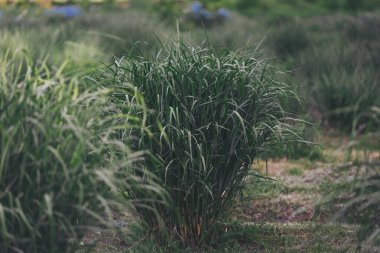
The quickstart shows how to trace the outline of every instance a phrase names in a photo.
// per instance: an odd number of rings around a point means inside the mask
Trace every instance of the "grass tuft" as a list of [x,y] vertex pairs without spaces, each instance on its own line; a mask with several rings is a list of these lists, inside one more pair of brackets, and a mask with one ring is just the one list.
[[[152,173],[161,181],[171,197],[170,205],[151,205],[154,211],[138,210],[140,215],[152,231],[156,231],[157,239],[162,242],[173,240],[192,248],[197,248],[215,241],[219,234],[218,228],[220,223],[228,220],[237,197],[243,185],[243,181],[249,171],[253,160],[260,154],[268,150],[273,143],[282,141],[291,136],[297,138],[288,123],[290,119],[282,106],[285,97],[295,96],[291,87],[284,83],[284,74],[253,54],[248,50],[217,52],[207,46],[195,47],[181,43],[169,42],[153,57],[132,57],[116,61],[104,81],[105,85],[121,87],[134,84],[143,95],[147,106],[153,112],[146,118],[146,123],[153,139],[142,136],[139,146],[150,150],[155,159],[146,163],[146,170]],[[144,198],[145,193],[128,187],[128,198]],[[131,99],[120,94],[112,98],[121,105]]]
[[[119,139],[119,134],[130,126],[139,125],[139,119],[131,115],[119,113],[108,101],[108,89],[91,89],[76,75],[64,75],[64,66],[55,69],[44,63],[36,63],[23,51],[9,51],[0,57],[0,187],[0,252],[29,252],[33,253],[54,252],[74,252],[86,230],[91,226],[107,226],[112,224],[111,202],[114,207],[120,204],[113,198],[120,183],[116,174],[131,183],[139,184],[142,179],[130,176],[133,162],[140,155],[132,153],[128,146],[128,139]],[[145,182],[144,187],[150,183]]]

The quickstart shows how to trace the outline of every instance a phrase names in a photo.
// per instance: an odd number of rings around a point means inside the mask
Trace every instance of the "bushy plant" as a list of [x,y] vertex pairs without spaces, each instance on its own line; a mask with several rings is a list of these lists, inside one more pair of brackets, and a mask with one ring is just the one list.
[[[218,237],[222,222],[228,219],[237,196],[243,185],[243,180],[250,171],[252,160],[267,149],[270,145],[288,135],[290,127],[284,121],[287,115],[283,109],[281,101],[286,97],[294,95],[290,87],[283,82],[283,73],[277,71],[257,55],[250,54],[248,50],[218,52],[208,47],[194,47],[180,43],[169,43],[154,57],[126,58],[115,62],[109,74],[103,74],[103,85],[123,87],[132,82],[144,96],[147,107],[151,109],[151,113],[145,120],[154,140],[142,136],[139,144],[141,148],[150,150],[154,158],[145,163],[145,169],[162,181],[171,198],[169,206],[151,204],[152,211],[138,210],[141,217],[156,234],[158,241],[174,240],[192,248],[196,248],[206,244],[210,245]],[[127,187],[127,198],[144,198],[145,193]],[[120,94],[112,97],[121,105],[133,99]]]
[[133,156],[127,146],[127,142],[119,137],[120,133],[132,125],[138,125],[138,119],[118,112],[108,101],[107,94],[111,91],[104,89],[90,89],[81,83],[78,77],[64,75],[64,67],[56,68],[34,62],[21,51],[9,51],[0,57],[0,246],[1,252],[26,252],[30,253],[73,252],[89,226],[108,225],[112,218],[110,203],[118,186],[116,173],[129,183],[138,183],[138,178],[128,176]]

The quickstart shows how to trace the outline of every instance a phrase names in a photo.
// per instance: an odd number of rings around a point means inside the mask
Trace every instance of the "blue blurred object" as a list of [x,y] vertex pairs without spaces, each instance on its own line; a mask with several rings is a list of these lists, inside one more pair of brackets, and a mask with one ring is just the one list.
[[199,2],[194,2],[191,6],[190,8],[190,12],[197,18],[201,18],[201,14],[204,9],[203,10],[203,5]]
[[200,14],[202,19],[207,19],[205,20],[210,19],[212,18],[212,14],[208,11],[204,9],[200,12]]
[[212,18],[212,16],[210,12],[205,9],[204,8],[203,4],[199,2],[195,2],[191,5],[190,9],[190,13],[197,19],[207,19],[205,20]]
[[3,13],[0,9],[0,20],[3,16]]
[[227,9],[223,8],[219,8],[221,9],[218,9],[217,14],[218,16],[223,18],[226,19],[230,18],[230,13]]
[[191,12],[196,13],[200,13],[203,9],[203,5],[199,2],[194,2],[191,6]]
[[215,12],[209,12],[204,6],[201,2],[196,1],[191,4],[187,15],[187,19],[190,20],[199,25],[206,26],[214,25],[223,23],[223,22],[231,17],[231,15],[229,11],[225,8],[221,8]]
[[46,9],[44,13],[48,15],[55,15],[62,16],[66,18],[71,18],[79,16],[83,15],[82,14],[82,12],[80,8],[76,6],[72,5],[68,5],[64,6],[55,6],[50,9],[47,10]]

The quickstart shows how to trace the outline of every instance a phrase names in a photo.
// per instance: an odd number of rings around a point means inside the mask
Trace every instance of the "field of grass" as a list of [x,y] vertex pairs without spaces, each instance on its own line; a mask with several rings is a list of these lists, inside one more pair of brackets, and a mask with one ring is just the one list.
[[[369,1],[360,1],[360,5],[350,6],[351,1],[340,1],[336,7],[329,6],[326,1],[293,1],[293,5],[276,1],[255,1],[242,15],[233,11],[225,22],[205,28],[180,18],[175,21],[153,10],[145,11],[149,2],[123,9],[97,7],[84,9],[83,15],[73,18],[41,15],[41,9],[5,8],[0,18],[0,252],[349,252],[375,252],[380,249],[380,189],[379,185],[380,161],[380,14],[368,11]],[[225,6],[240,10],[250,1],[227,1],[210,1],[209,9]],[[296,16],[297,8],[305,8],[305,13]],[[259,10],[269,10],[267,14],[255,15]],[[373,1],[373,11],[379,5]]]

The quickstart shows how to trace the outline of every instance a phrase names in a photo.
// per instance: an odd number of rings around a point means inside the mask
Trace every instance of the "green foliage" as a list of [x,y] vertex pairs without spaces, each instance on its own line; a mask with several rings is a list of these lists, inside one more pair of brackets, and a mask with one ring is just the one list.
[[296,167],[292,167],[294,168],[290,168],[288,171],[289,175],[296,176],[302,176],[304,172],[303,169],[298,168]]
[[[328,124],[346,130],[356,129],[361,124],[369,125],[369,121],[373,120],[371,111],[371,107],[380,105],[380,101],[377,95],[380,91],[379,86],[376,81],[379,77],[378,69],[379,63],[376,57],[380,51],[377,41],[380,34],[376,26],[370,24],[379,22],[376,17],[368,16],[362,16],[342,25],[341,30],[342,33],[332,32],[328,32],[327,38],[315,41],[309,50],[303,51],[299,57],[303,68],[301,80],[303,79],[307,82],[305,93],[307,97],[312,97],[318,106]],[[332,29],[327,25],[323,29]],[[361,37],[362,32],[368,37]],[[332,25],[337,27],[339,22]],[[355,123],[357,118],[361,119]],[[365,47],[362,40],[365,40]],[[366,28],[366,32],[361,30]]]
[[307,0],[238,0],[233,3],[235,3],[234,8],[246,14],[250,15],[254,14],[259,15],[265,14],[275,16],[307,16],[325,14],[326,12],[337,11],[344,11],[348,12],[366,10],[372,10],[380,7],[380,0]]
[[[23,49],[27,50],[33,59],[42,61],[44,57],[49,56],[47,64],[58,65],[67,59],[71,60],[70,66],[68,66],[66,71],[81,68],[99,68],[101,62],[110,62],[113,56],[121,57],[123,55],[130,52],[132,48],[136,49],[136,42],[141,46],[137,49],[147,52],[153,51],[157,46],[157,37],[162,38],[169,32],[157,15],[151,13],[137,12],[131,9],[127,12],[119,10],[100,10],[89,13],[69,22],[65,22],[61,21],[53,22],[47,18],[31,10],[27,12],[26,16],[18,22],[6,21],[0,23],[0,27],[5,28],[0,31],[0,49],[2,53],[9,49],[16,50]],[[157,31],[161,32],[154,34]]]
[[[161,229],[165,232],[155,232],[159,240],[173,240],[194,248],[209,244],[218,237],[218,224],[228,218],[244,179],[250,169],[252,159],[268,149],[269,145],[290,135],[290,126],[283,122],[287,115],[280,104],[284,97],[295,95],[290,87],[282,82],[283,74],[258,58],[259,56],[250,54],[248,50],[217,52],[207,47],[193,47],[179,43],[169,43],[154,57],[129,58],[116,62],[104,85],[119,86],[123,87],[130,82],[137,86],[140,92],[144,95],[146,104],[153,112],[146,119],[148,128],[156,141],[142,137],[139,148],[148,148],[157,159],[146,162],[146,170],[156,175],[163,183],[165,188],[169,193],[172,201],[170,206],[152,205],[152,209],[156,210],[162,220],[158,219],[152,212],[138,210],[141,216],[151,230]],[[145,193],[129,188],[128,195],[133,198],[144,198]],[[120,95],[113,98],[121,104],[131,99]]]
[[277,56],[281,57],[283,59],[290,56],[295,57],[297,53],[302,51],[306,49],[310,44],[308,36],[306,31],[303,26],[296,22],[288,22],[284,25],[283,25],[273,33],[271,37],[271,43],[274,50]]
[[334,1],[326,0],[321,0],[319,1],[320,3],[323,7],[328,9],[329,10],[337,11],[338,10],[343,8],[344,4],[344,0],[338,0]]
[[26,50],[32,59],[37,62],[46,60],[47,65],[52,65],[59,66],[66,60],[70,60],[71,64],[65,68],[65,72],[75,72],[79,67],[83,71],[100,65],[95,60],[104,59],[105,55],[100,46],[100,41],[98,37],[92,36],[87,36],[81,32],[81,30],[71,25],[66,26],[61,24],[57,24],[43,25],[44,33],[38,33],[37,31],[44,22],[41,24],[35,24],[35,27],[26,29],[21,23],[17,26],[1,30],[0,35],[0,50],[1,54],[5,54],[7,50],[15,51],[20,50]]
[[[293,128],[297,129],[297,132],[305,141],[300,142],[298,141],[284,143],[283,145],[279,145],[276,147],[269,153],[266,155],[269,157],[275,158],[284,157],[291,159],[307,158],[312,161],[319,160],[323,160],[323,155],[320,146],[317,145],[319,135],[318,130],[315,125],[310,124],[306,121],[302,122],[293,124]],[[264,157],[262,158],[268,158]]]
[[249,177],[248,178],[244,188],[244,195],[248,197],[248,198],[253,197],[253,198],[268,197],[272,198],[278,196],[282,193],[286,192],[289,190],[285,184],[281,181],[276,180],[268,177],[267,176],[256,176],[261,174],[254,174]]
[[[306,117],[316,123],[320,124],[324,127],[333,127],[345,131],[375,130],[379,123],[374,114],[374,108],[379,107],[380,101],[377,95],[380,91],[376,81],[379,77],[378,70],[380,64],[379,60],[380,48],[377,42],[379,38],[379,17],[374,14],[363,14],[356,17],[346,16],[334,16],[308,19],[308,22],[302,22],[289,18],[263,24],[256,27],[240,24],[236,25],[242,28],[242,32],[251,29],[256,29],[256,40],[265,35],[265,30],[261,26],[274,28],[268,33],[268,40],[270,47],[265,50],[266,55],[277,57],[291,70],[290,75],[298,85],[298,94],[304,98]],[[225,42],[229,40],[221,36]],[[219,33],[223,35],[228,32]],[[239,47],[242,42],[238,43]]]
[[155,11],[156,11],[165,19],[170,18],[172,19],[180,16],[182,9],[181,7],[185,7],[179,5],[179,2],[171,0],[160,0],[154,5]]
[[64,64],[58,68],[50,67],[45,63],[36,63],[27,56],[26,52],[10,50],[0,57],[0,140],[0,247],[2,252],[29,252],[33,253],[54,252],[73,252],[89,226],[109,225],[112,220],[110,201],[117,207],[117,202],[112,200],[119,183],[116,174],[130,184],[139,184],[137,177],[130,178],[133,158],[139,158],[131,152],[126,144],[128,140],[120,139],[119,134],[132,126],[138,126],[139,119],[129,114],[122,115],[108,102],[107,95],[110,91],[105,89],[89,89],[78,76],[65,74]]

